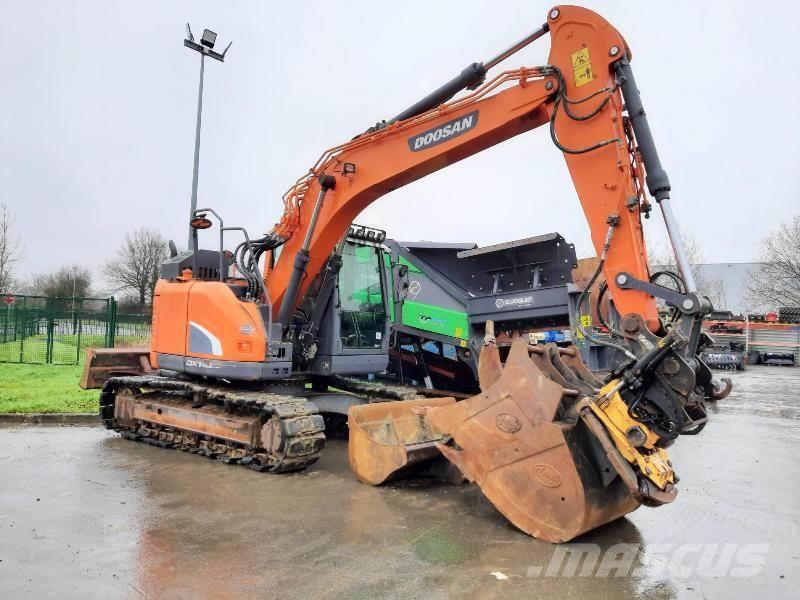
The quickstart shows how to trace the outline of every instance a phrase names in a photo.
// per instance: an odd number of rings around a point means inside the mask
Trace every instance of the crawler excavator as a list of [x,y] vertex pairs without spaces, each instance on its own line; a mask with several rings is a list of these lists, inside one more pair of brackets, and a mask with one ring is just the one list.
[[[326,151],[283,197],[283,216],[270,232],[253,240],[244,228],[226,226],[212,208],[198,210],[191,220],[193,248],[166,261],[155,291],[152,344],[148,352],[100,351],[88,363],[83,385],[101,386],[100,415],[106,426],[133,440],[182,449],[274,473],[302,470],[317,459],[325,443],[323,407],[347,406],[349,428],[349,460],[354,473],[364,483],[377,484],[438,464],[479,485],[484,494],[514,526],[540,539],[561,543],[646,505],[657,506],[674,500],[678,478],[665,450],[680,436],[698,434],[708,422],[704,401],[730,392],[715,381],[698,354],[711,341],[701,330],[701,317],[712,309],[709,300],[698,295],[670,203],[671,185],[658,155],[631,66],[632,51],[619,32],[598,14],[576,6],[555,6],[542,26],[489,61],[472,63],[457,76],[392,119],[380,121],[352,139]],[[350,376],[382,372],[387,366],[386,323],[369,299],[350,309],[337,293],[337,280],[356,237],[367,246],[383,242],[379,231],[350,227],[356,215],[382,195],[518,135],[546,126],[553,144],[564,155],[600,261],[578,304],[603,273],[613,306],[608,339],[599,339],[578,321],[582,334],[612,351],[611,371],[601,379],[587,369],[575,349],[532,344],[486,322],[478,365],[480,394],[434,397],[431,391],[357,381]],[[683,278],[679,292],[651,281],[641,221],[653,209],[652,200],[659,206]],[[507,69],[489,78],[489,72],[508,56],[549,33],[551,45],[547,65]],[[215,226],[219,229],[219,250],[197,250],[197,231]],[[659,319],[656,297],[675,309],[668,323]],[[510,292],[503,306],[538,301],[535,293],[520,301]],[[231,252],[224,249],[225,235],[244,238]],[[469,290],[469,301],[481,301],[482,287]]]

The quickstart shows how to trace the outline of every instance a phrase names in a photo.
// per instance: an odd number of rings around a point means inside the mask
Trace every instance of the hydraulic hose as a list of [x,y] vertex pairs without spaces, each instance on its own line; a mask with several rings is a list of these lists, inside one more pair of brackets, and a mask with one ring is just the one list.
[[609,219],[609,227],[601,255],[601,259],[596,270],[589,282],[584,288],[577,303],[576,325],[579,331],[583,334],[585,338],[597,344],[616,349],[632,360],[638,359],[632,352],[620,345],[606,340],[602,340],[587,331],[583,326],[580,319],[581,307],[586,299],[590,290],[594,285],[605,264],[607,254],[612,242],[614,229],[618,223],[618,218],[613,217]]

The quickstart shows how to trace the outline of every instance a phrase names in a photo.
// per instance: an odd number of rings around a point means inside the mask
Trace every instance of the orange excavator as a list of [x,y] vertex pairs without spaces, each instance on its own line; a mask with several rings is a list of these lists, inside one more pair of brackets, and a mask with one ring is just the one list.
[[[155,292],[151,349],[92,350],[82,385],[102,388],[100,414],[106,426],[134,440],[181,449],[270,472],[299,471],[316,460],[325,445],[325,412],[348,415],[350,463],[359,480],[373,485],[417,472],[476,482],[489,500],[518,528],[538,538],[561,543],[644,505],[655,506],[673,501],[678,480],[665,449],[681,435],[697,434],[706,426],[705,400],[725,396],[731,389],[715,382],[698,352],[711,341],[701,330],[702,316],[712,309],[709,301],[698,294],[670,205],[670,182],[660,162],[631,67],[632,52],[618,30],[594,12],[572,5],[550,9],[545,24],[491,60],[470,64],[459,75],[401,113],[328,150],[285,194],[281,221],[262,238],[251,239],[243,227],[226,227],[214,209],[200,209],[192,217],[193,249],[167,259]],[[489,320],[478,342],[480,394],[471,397],[356,378],[384,371],[387,364],[385,302],[367,294],[355,304],[339,283],[344,268],[370,282],[386,276],[382,267],[362,269],[366,259],[352,248],[375,248],[384,241],[382,231],[352,226],[353,218],[382,195],[518,135],[545,125],[554,145],[563,153],[600,257],[599,266],[577,302],[582,306],[602,272],[610,301],[607,336],[600,337],[576,319],[581,334],[612,353],[611,369],[603,373],[589,371],[576,347],[531,344],[517,329],[499,329]],[[660,207],[680,271],[678,290],[657,284],[648,266],[641,219],[652,210],[651,198]],[[552,44],[547,65],[505,70],[490,78],[487,73],[512,54],[549,33]],[[219,228],[219,250],[198,250],[197,232],[215,225]],[[497,310],[526,303],[536,306],[539,289],[517,298],[498,298]],[[658,318],[656,297],[674,308],[669,323]],[[225,234],[244,237],[232,252],[224,249]],[[480,300],[483,287],[467,291],[470,300]]]

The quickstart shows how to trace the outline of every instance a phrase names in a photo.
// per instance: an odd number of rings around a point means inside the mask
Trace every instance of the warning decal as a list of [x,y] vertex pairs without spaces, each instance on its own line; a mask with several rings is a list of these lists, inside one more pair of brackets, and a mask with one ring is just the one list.
[[[590,315],[580,315],[580,323],[585,330],[592,326],[592,320]],[[584,336],[580,329],[576,328],[575,333],[577,338],[584,338]]]
[[572,54],[571,58],[575,83],[576,87],[579,87],[588,83],[594,79],[594,75],[590,59],[588,48],[582,48],[582,49]]

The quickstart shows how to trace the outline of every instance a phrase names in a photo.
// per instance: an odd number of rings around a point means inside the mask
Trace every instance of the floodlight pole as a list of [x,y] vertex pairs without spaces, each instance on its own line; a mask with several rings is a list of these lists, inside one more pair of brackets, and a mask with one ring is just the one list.
[[[197,207],[197,197],[199,170],[200,142],[201,129],[202,109],[205,52],[201,52],[199,86],[197,107],[196,130],[194,153],[193,171],[190,212],[190,220],[193,218]],[[189,232],[189,248],[192,252],[196,252],[198,248],[197,230],[190,227]]]
[[[200,140],[201,132],[202,109],[204,78],[204,65],[205,57],[209,56],[223,63],[226,54],[231,45],[230,42],[222,53],[214,52],[213,47],[216,38],[216,34],[205,29],[201,43],[196,43],[187,23],[187,37],[184,41],[184,46],[200,53],[201,57],[199,82],[195,140],[193,170],[191,201],[189,216],[189,221],[195,217],[197,206],[197,197],[199,173]],[[197,230],[190,226],[188,244],[190,250],[195,253],[198,249]],[[209,33],[213,36],[210,40],[210,46],[206,39]]]

